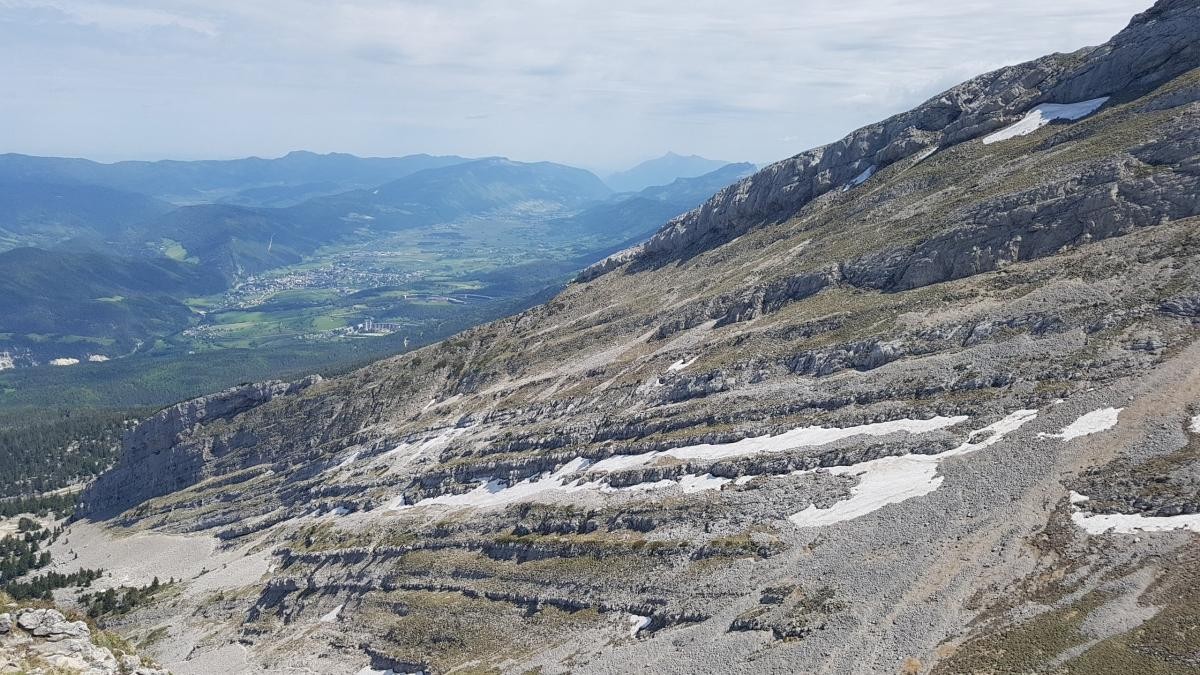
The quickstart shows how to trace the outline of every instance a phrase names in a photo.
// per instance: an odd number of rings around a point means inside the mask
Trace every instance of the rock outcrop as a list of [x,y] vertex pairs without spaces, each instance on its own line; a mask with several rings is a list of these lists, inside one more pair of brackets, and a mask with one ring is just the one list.
[[0,672],[18,672],[33,675],[71,674],[86,675],[169,675],[167,671],[146,664],[136,655],[122,652],[118,655],[107,647],[97,645],[87,624],[82,621],[69,621],[60,611],[44,608],[27,608],[0,614]]

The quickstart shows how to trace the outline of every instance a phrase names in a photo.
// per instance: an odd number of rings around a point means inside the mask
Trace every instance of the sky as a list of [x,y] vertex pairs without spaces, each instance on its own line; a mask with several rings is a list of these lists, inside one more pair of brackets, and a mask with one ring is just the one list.
[[608,172],[669,151],[764,164],[831,141],[858,127],[911,107],[960,81],[1004,65],[1106,41],[1152,0],[745,0],[285,0],[159,0],[151,1],[0,0],[0,152],[86,157],[98,160],[278,156],[295,149],[380,156],[426,153],[557,161]]

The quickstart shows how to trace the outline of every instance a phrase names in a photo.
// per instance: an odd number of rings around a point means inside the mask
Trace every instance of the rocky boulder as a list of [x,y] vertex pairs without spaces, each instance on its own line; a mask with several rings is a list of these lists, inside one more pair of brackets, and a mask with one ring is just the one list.
[[86,623],[79,621],[69,621],[58,611],[51,609],[28,609],[18,613],[16,621],[17,625],[35,637],[45,638],[51,641],[58,641],[68,639],[85,639],[90,637],[90,631]]
[[140,657],[130,654],[115,655],[110,649],[96,644],[86,622],[68,620],[59,610],[44,608],[24,608],[13,613],[0,614],[0,672],[17,672],[35,674],[64,673],[78,673],[82,675],[168,675],[167,671],[144,664]]

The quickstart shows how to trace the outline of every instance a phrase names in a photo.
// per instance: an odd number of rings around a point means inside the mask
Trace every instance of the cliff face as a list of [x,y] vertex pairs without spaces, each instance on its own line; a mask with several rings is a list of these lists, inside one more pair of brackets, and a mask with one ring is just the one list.
[[314,667],[334,672],[492,667],[507,671],[618,673],[648,666],[666,672],[982,672],[1095,671],[1098,663],[1131,663],[1148,672],[1178,672],[1194,666],[1195,568],[1196,464],[1200,408],[1200,54],[1200,2],[1162,1],[1105,45],[997,71],[961,85],[914,110],[763,170],[666,227],[644,247],[590,271],[546,305],[320,384],[258,386],[167,410],[130,437],[126,459],[84,497],[93,517],[125,508],[110,524],[219,537],[228,553],[273,551],[270,572],[217,601],[198,591],[181,601],[195,612],[173,633],[243,646],[251,667]]
[[212,473],[214,459],[239,449],[253,447],[255,440],[249,429],[219,441],[208,434],[213,426],[236,417],[281,396],[294,396],[322,380],[318,375],[294,383],[272,382],[242,385],[166,408],[140,424],[123,439],[121,457],[117,465],[85,492],[81,499],[80,514],[98,517],[118,513],[129,507],[202,481]]

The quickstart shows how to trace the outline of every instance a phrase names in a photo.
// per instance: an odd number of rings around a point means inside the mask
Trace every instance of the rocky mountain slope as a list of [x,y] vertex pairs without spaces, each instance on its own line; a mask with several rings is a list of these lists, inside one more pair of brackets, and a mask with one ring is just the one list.
[[284,671],[375,672],[820,672],[824,673],[1195,672],[1200,658],[1197,587],[1200,517],[1200,67],[1200,1],[1162,0],[1107,44],[992,72],[841,141],[767,167],[667,225],[646,244],[598,265],[544,306],[336,379],[242,387],[168,409],[128,436],[122,463],[85,492],[84,514],[56,547],[55,559],[128,577],[183,576],[188,586],[169,604],[135,610],[122,626],[133,635],[165,634],[151,652],[177,672]]

